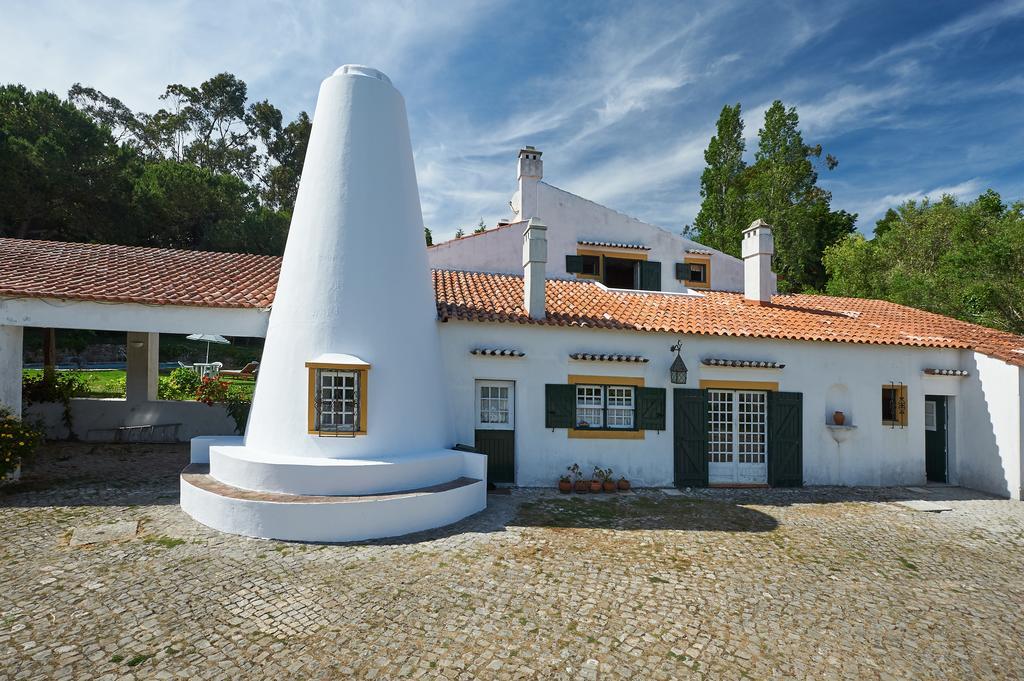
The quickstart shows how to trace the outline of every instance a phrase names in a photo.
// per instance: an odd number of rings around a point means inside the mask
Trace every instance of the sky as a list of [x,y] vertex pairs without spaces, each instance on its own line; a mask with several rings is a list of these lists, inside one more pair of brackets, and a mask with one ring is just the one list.
[[319,83],[341,64],[360,63],[380,68],[405,95],[425,221],[438,239],[509,216],[508,201],[515,188],[517,149],[528,144],[543,150],[546,182],[673,231],[691,223],[698,210],[703,155],[722,105],[741,103],[751,161],[765,110],[775,98],[797,108],[804,138],[840,159],[835,171],[821,170],[820,183],[833,193],[833,208],[858,213],[858,228],[868,234],[886,209],[908,200],[952,194],[969,201],[990,186],[1010,200],[1024,199],[1024,0],[911,2],[834,0],[827,2],[555,2],[550,0],[249,2],[173,0],[158,2],[0,0],[0,80],[64,94],[76,82],[97,88],[138,110],[154,111],[168,83],[198,84],[217,73],[230,71],[248,83],[251,100],[269,99],[290,119],[303,110],[313,113]]

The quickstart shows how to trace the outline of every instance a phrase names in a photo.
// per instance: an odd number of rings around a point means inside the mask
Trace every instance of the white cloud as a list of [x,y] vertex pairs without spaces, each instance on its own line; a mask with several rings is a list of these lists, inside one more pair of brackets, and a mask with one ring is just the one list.
[[926,199],[936,201],[945,195],[951,195],[960,200],[972,200],[982,192],[987,183],[981,178],[975,177],[953,185],[935,187],[929,190],[915,190],[899,193],[888,194],[880,198],[869,200],[850,210],[859,214],[858,222],[862,230],[870,230],[876,221],[883,216],[888,209],[897,207],[909,201],[921,202]]

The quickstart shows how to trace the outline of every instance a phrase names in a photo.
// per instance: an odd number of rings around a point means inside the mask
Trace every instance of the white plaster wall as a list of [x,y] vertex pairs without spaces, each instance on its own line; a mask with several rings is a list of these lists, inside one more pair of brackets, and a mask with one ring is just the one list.
[[963,351],[964,368],[972,372],[968,378],[962,379],[961,396],[957,403],[958,418],[957,443],[957,482],[962,485],[1018,500],[1022,499],[1022,440],[1024,436],[1024,384],[1021,368],[972,351]]
[[[343,67],[321,84],[309,145],[290,230],[246,437],[246,446],[273,455],[342,458],[365,458],[444,448],[451,445],[440,356],[436,308],[423,240],[423,225],[404,100],[390,82],[371,69]],[[326,353],[346,353],[368,362],[367,435],[352,437],[320,437],[308,434],[308,382],[305,364]]]
[[[628,243],[635,242],[649,247],[648,259],[662,264],[662,291],[685,292],[688,288],[675,278],[675,263],[684,261],[687,249],[708,249],[702,245],[664,229],[643,222],[545,183],[541,182],[538,187],[538,216],[548,227],[548,277],[573,277],[565,271],[565,254],[576,254],[579,240],[591,240]],[[522,226],[511,225],[437,245],[428,249],[431,268],[454,269],[521,274]],[[714,250],[711,256],[711,286],[717,290],[743,291],[743,264],[741,260]],[[519,198],[513,196],[513,205]]]
[[0,403],[15,414],[20,414],[21,410],[23,356],[23,326],[0,325]]
[[[181,423],[177,436],[178,441],[185,442],[196,436],[230,434],[235,432],[235,422],[228,414],[223,404],[210,406],[197,402],[156,400],[132,403],[122,399],[106,399],[79,398],[71,400],[72,422],[76,437],[81,440],[108,441],[113,437],[111,432],[93,433],[89,431],[137,425]],[[67,439],[69,434],[63,422],[63,405],[55,403],[31,404],[26,410],[26,419],[30,421],[41,421],[45,427],[46,437],[52,439]]]
[[122,331],[129,330],[173,334],[213,333],[231,336],[264,337],[270,310],[250,308],[220,308],[119,303],[102,303],[87,301],[48,299],[0,299],[0,324],[53,328]]
[[[671,334],[527,326],[453,321],[440,325],[457,441],[473,444],[475,425],[474,379],[516,380],[516,483],[523,486],[551,486],[568,465],[577,462],[588,472],[593,466],[610,467],[641,485],[671,485],[673,477],[672,387],[667,378],[673,356],[668,347],[679,337]],[[926,383],[920,371],[927,367],[958,367],[959,351],[817,342],[779,341],[684,335],[683,358],[690,370],[687,387],[697,388],[701,379],[779,382],[780,390],[804,393],[804,478],[807,485],[881,485],[923,484],[925,480],[924,429],[924,395],[956,390],[951,378],[943,387]],[[644,440],[569,439],[566,431],[544,429],[544,384],[566,382],[569,374],[645,377],[646,386],[668,388],[666,432],[646,432]],[[901,381],[908,386],[909,427],[901,429],[881,425],[881,385]],[[753,359],[786,363],[784,370],[727,369],[700,365],[701,357]],[[652,360],[645,364],[570,361],[568,353],[577,352],[640,354]],[[841,406],[849,424],[857,426],[847,441],[838,446],[826,426],[828,415]],[[468,353],[474,347],[514,348],[528,353],[524,359],[474,357]]]

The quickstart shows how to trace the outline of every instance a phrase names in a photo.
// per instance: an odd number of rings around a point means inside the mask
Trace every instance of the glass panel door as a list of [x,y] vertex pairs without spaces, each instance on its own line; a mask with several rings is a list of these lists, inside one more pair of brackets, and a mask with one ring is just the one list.
[[709,483],[731,483],[762,484],[767,481],[767,401],[765,392],[755,391],[735,391],[710,389],[709,394]]

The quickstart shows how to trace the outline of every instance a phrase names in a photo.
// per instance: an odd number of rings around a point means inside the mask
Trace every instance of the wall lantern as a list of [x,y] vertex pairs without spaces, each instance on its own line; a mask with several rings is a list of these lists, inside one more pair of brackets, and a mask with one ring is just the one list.
[[674,384],[686,384],[687,380],[688,370],[680,355],[682,344],[681,340],[674,345],[669,349],[676,352],[676,356],[670,368],[670,381]]

